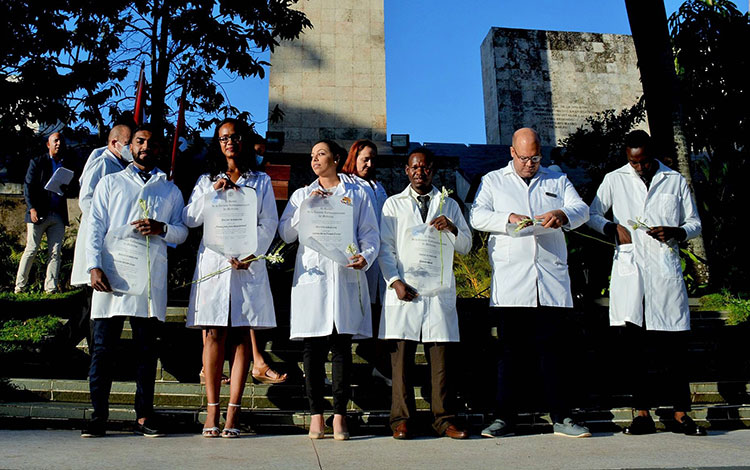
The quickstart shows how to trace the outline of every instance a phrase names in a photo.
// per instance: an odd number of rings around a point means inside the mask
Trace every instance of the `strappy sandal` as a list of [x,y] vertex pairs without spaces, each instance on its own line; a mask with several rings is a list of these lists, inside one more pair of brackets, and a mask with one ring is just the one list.
[[[202,436],[205,438],[215,438],[220,436],[220,430],[218,427],[214,426],[215,427],[204,427],[202,430]],[[219,406],[219,403],[208,403],[207,406]]]
[[[241,430],[237,428],[224,428],[221,434],[221,438],[238,438],[241,434]],[[239,412],[240,404],[229,403],[228,406],[234,408],[238,408],[237,412]]]
[[[201,385],[204,385],[206,382],[205,374],[203,369],[202,368],[199,374],[199,381]],[[230,384],[230,377],[222,373],[221,380],[221,384],[225,385]]]
[[[285,382],[287,379],[287,373],[282,374],[270,368],[270,366],[266,364],[266,365],[259,369],[258,373],[252,373],[252,378],[263,384],[277,384]],[[276,373],[276,377],[272,377],[269,375],[269,371]]]

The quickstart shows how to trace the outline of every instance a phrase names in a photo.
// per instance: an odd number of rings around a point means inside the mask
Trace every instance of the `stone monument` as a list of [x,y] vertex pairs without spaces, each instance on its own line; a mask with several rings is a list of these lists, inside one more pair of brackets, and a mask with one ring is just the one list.
[[636,55],[631,36],[609,34],[492,28],[481,44],[481,56],[487,144],[509,144],[514,131],[521,127],[532,127],[539,131],[543,146],[554,146],[582,125],[588,116],[610,109],[619,110],[633,106],[642,94]]
[[312,29],[306,29],[298,40],[281,42],[272,55],[269,82],[269,114],[277,105],[285,114],[281,123],[269,123],[268,130],[284,132],[286,142],[311,143],[323,138],[346,140],[366,138],[376,141],[386,141],[385,41],[384,36],[384,11],[383,0],[310,0],[298,3],[296,7],[305,13],[313,25]]

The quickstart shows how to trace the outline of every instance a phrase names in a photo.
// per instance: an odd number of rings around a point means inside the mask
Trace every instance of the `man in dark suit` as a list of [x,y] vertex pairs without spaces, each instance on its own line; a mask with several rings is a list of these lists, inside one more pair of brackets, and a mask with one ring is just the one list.
[[45,186],[57,169],[61,167],[72,169],[62,158],[64,143],[62,133],[56,132],[49,136],[46,144],[48,153],[39,157],[33,158],[30,162],[24,182],[24,195],[27,206],[25,221],[27,225],[27,243],[18,268],[15,287],[16,294],[26,289],[30,270],[44,234],[47,235],[49,256],[44,287],[45,292],[52,293],[59,289],[59,270],[65,227],[68,223],[67,198],[72,188],[63,187],[64,192],[62,196],[45,189]]

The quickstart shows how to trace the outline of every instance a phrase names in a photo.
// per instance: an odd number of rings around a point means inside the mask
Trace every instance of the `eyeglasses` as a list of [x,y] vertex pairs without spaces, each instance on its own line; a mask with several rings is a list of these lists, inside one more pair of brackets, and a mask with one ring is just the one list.
[[223,144],[227,144],[230,140],[234,143],[238,143],[242,141],[242,136],[238,134],[233,134],[231,135],[227,135],[219,137],[218,140]]
[[525,164],[529,162],[530,161],[535,164],[540,162],[542,160],[542,156],[540,155],[528,156],[521,156],[517,155],[518,160],[522,163]]

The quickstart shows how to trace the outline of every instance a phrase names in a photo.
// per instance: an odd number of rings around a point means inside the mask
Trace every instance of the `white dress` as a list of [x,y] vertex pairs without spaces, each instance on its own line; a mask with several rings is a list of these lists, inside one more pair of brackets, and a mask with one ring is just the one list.
[[[232,269],[192,285],[188,309],[186,326],[191,327],[218,326],[228,326],[231,315],[231,326],[236,327],[271,328],[276,326],[275,312],[265,260],[259,260],[251,263],[247,270]],[[258,246],[255,255],[265,254],[271,244],[278,225],[278,216],[270,177],[264,172],[248,172],[237,180],[236,185],[254,190],[257,196],[257,232]],[[213,184],[208,174],[204,174],[199,179],[183,212],[184,223],[189,227],[197,227],[203,224],[205,195],[214,193]],[[198,250],[197,261],[193,281],[228,266],[228,258],[206,247],[202,239]]]

